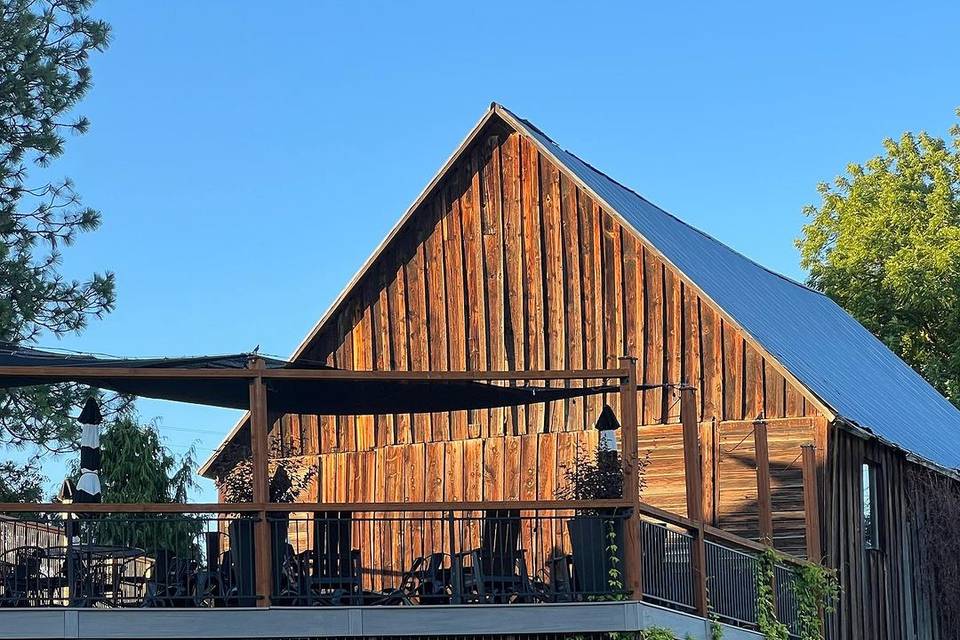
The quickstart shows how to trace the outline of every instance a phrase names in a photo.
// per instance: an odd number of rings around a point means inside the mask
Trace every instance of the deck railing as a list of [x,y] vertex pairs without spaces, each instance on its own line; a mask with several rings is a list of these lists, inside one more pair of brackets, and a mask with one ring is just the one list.
[[[90,505],[67,521],[53,511],[60,505],[31,505],[38,513],[20,513],[0,520],[0,607],[106,606],[111,607],[221,607],[254,606],[266,598],[275,606],[462,604],[568,602],[626,599],[624,541],[632,519],[629,504],[621,499],[587,502],[518,502],[301,505]],[[758,556],[766,546],[641,503],[640,514],[641,598],[659,605],[700,614],[696,593],[703,580],[709,614],[729,623],[755,628],[757,621]],[[778,616],[793,632],[796,626],[794,570],[803,560],[780,554],[774,581]],[[257,554],[270,552],[273,570],[268,593],[259,592],[256,576]],[[254,530],[266,510],[271,535],[267,551],[259,548]],[[703,542],[703,557],[700,561],[696,548]]]

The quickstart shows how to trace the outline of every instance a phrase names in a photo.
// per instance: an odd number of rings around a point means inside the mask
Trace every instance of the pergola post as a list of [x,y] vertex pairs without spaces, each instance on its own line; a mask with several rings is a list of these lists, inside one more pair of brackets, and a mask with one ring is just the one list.
[[[253,473],[253,500],[260,508],[255,526],[254,545],[254,562],[256,578],[257,604],[262,607],[270,607],[272,586],[272,557],[270,523],[267,518],[268,514],[265,507],[270,502],[269,487],[269,453],[266,387],[262,376],[256,376],[249,381],[249,403],[252,465]],[[258,358],[250,361],[250,369],[264,369],[264,361]]]
[[765,544],[772,545],[773,541],[773,527],[772,502],[767,423],[759,419],[754,426],[754,431],[756,466],[757,498],[759,522],[760,541]]
[[638,472],[639,459],[638,452],[638,428],[636,359],[632,357],[621,357],[620,367],[626,370],[626,375],[621,379],[620,392],[622,458],[624,485],[623,496],[631,505],[630,513],[625,526],[624,539],[625,576],[624,585],[633,600],[640,600],[642,596],[642,558],[639,481]]
[[818,564],[822,561],[822,554],[819,513],[819,493],[816,449],[813,444],[806,444],[801,446],[802,454],[802,462],[804,497],[806,545],[807,549],[807,559]]
[[696,613],[703,618],[708,616],[707,578],[703,515],[703,490],[701,456],[697,415],[696,392],[693,387],[683,386],[680,390],[680,416],[682,425],[687,517],[697,525],[692,546],[693,594]]

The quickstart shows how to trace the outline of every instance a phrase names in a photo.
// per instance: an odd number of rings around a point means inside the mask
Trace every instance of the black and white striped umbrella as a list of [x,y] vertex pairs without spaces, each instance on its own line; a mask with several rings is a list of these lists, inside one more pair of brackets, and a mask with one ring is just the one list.
[[89,398],[86,403],[78,419],[82,429],[80,452],[80,465],[81,475],[77,484],[74,502],[79,503],[101,503],[101,488],[99,474],[101,463],[100,438],[100,425],[103,419],[95,399]]

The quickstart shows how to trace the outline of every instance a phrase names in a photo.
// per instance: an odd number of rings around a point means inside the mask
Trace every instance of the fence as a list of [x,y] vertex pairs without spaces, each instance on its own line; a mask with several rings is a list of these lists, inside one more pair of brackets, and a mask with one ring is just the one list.
[[[271,554],[269,591],[258,592],[257,569],[259,507],[219,504],[214,512],[190,513],[190,505],[155,505],[148,513],[123,512],[122,505],[101,505],[71,521],[38,519],[34,514],[0,520],[0,606],[221,607],[254,606],[268,595],[274,606],[564,603],[625,599],[625,539],[631,511],[616,501],[575,504],[581,508],[539,507],[537,503],[476,503],[457,508],[442,504],[316,505],[317,511],[301,512],[274,504],[267,513]],[[708,613],[722,621],[747,627],[756,627],[759,561],[764,546],[641,504],[642,598],[656,604],[697,614],[698,565],[702,561]],[[774,567],[774,588],[778,618],[797,634],[794,558]]]

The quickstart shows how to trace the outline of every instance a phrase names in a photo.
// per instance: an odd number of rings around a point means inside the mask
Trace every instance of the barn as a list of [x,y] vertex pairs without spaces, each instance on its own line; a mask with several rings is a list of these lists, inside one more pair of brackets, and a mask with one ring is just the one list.
[[[491,106],[302,342],[290,360],[303,365],[322,364],[343,369],[394,371],[501,371],[602,369],[634,357],[640,382],[654,386],[637,394],[640,451],[648,457],[643,502],[686,517],[683,431],[680,418],[680,388],[694,388],[699,437],[703,518],[713,526],[834,567],[843,587],[837,611],[828,618],[831,636],[839,639],[956,637],[940,627],[946,616],[929,576],[915,478],[930,475],[951,484],[960,465],[960,413],[921,377],[825,295],[767,269],[661,209],[556,144],[538,128],[497,103]],[[551,500],[559,496],[578,449],[596,447],[595,421],[607,403],[619,414],[618,397],[614,394],[517,407],[414,415],[340,416],[284,415],[271,426],[278,457],[298,459],[318,470],[304,502],[371,502]],[[248,420],[240,421],[200,471],[209,478],[222,475],[250,439]],[[802,469],[803,446],[812,447],[816,481]]]

